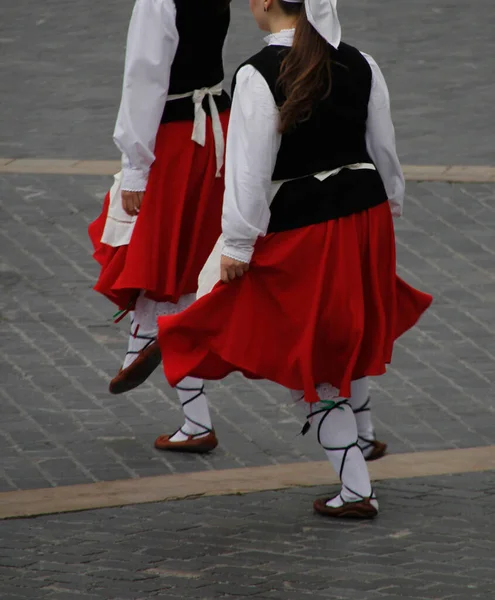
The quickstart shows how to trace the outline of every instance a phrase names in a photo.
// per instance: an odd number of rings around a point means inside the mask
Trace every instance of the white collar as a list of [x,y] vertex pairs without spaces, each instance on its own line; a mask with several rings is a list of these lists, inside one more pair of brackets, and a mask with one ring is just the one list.
[[293,29],[284,29],[279,32],[271,34],[265,37],[264,40],[268,45],[273,45],[286,46],[290,47],[293,43],[295,31],[294,27]]

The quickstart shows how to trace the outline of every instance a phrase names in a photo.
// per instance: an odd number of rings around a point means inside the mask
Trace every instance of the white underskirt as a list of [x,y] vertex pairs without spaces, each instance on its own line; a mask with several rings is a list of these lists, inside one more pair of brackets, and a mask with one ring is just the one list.
[[108,213],[102,237],[100,242],[113,247],[117,247],[129,244],[133,231],[137,217],[132,217],[127,214],[122,207],[121,190],[121,171],[114,176],[114,182],[110,191],[110,200]]

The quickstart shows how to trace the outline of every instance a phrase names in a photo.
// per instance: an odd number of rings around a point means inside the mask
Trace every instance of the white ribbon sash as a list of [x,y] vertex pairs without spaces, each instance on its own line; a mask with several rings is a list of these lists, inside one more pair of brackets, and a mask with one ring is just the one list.
[[223,82],[222,82],[210,88],[205,88],[182,94],[168,95],[167,102],[191,97],[194,104],[195,117],[192,136],[191,139],[195,142],[204,147],[206,142],[206,113],[203,107],[203,101],[207,95],[211,114],[214,139],[217,171],[216,172],[216,177],[220,177],[224,159],[225,143],[221,121],[214,97],[222,95],[223,89]]

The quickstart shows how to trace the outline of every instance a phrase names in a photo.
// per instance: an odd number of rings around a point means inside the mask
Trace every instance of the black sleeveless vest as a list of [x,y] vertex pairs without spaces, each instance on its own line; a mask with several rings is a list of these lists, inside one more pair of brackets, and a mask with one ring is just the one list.
[[[328,45],[332,60],[332,88],[330,96],[315,106],[310,119],[297,125],[290,132],[283,134],[272,179],[274,181],[289,179],[293,180],[283,184],[272,202],[269,232],[282,231],[335,219],[368,209],[387,200],[386,192],[378,172],[370,169],[356,170],[345,169],[338,174],[321,181],[311,175],[357,163],[373,163],[366,146],[366,126],[372,81],[372,73],[368,62],[357,49],[342,42],[337,50]],[[240,66],[251,65],[264,77],[278,106],[282,106],[286,98],[277,85],[281,65],[290,48],[283,46],[270,45]],[[232,92],[234,92],[236,80],[234,76]]]
[[[201,88],[212,87],[222,81],[224,77],[224,73],[222,53],[230,21],[230,8],[222,9],[218,0],[174,0],[176,7],[176,24],[179,35],[179,44],[172,64],[169,87],[169,95],[188,93]],[[194,106],[191,98],[168,101],[161,121],[194,120]],[[228,95],[224,92],[221,96],[214,97],[220,113],[230,107],[230,101]],[[209,104],[206,97],[203,106],[207,114],[210,114]]]

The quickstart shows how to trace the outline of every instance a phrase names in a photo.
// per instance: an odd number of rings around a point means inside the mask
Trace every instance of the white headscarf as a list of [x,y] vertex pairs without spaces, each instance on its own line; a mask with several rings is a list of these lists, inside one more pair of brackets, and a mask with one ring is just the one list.
[[341,40],[341,28],[337,12],[337,0],[284,0],[285,2],[302,4],[304,2],[308,20],[320,35],[331,45],[337,49]]

